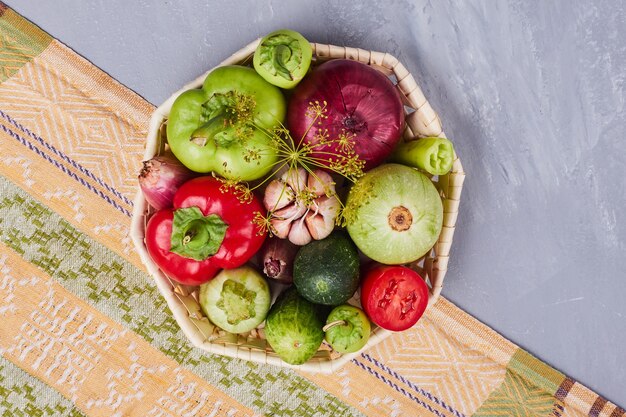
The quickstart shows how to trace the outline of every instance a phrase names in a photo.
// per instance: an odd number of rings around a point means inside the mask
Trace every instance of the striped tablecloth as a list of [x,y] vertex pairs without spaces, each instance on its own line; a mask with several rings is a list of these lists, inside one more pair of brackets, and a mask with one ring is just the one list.
[[373,416],[623,416],[625,411],[537,359],[442,298],[412,330],[398,334],[366,352],[333,375],[314,375],[212,355],[190,347],[135,253],[128,237],[130,215],[151,105],[49,35],[0,3],[0,238],[0,415],[5,416]]

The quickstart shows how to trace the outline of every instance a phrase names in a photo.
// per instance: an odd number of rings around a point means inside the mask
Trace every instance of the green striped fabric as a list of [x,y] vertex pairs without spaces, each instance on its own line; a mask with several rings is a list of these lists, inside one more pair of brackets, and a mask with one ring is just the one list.
[[0,176],[0,240],[30,262],[40,267],[73,294],[87,301],[98,310],[137,333],[161,351],[252,409],[268,415],[293,416],[358,416],[362,414],[290,370],[256,364],[222,356],[212,355],[191,346],[175,321],[149,275],[139,270],[119,256],[75,229],[58,215],[36,201],[5,178]]
[[72,403],[52,388],[19,368],[0,355],[0,416],[5,417],[56,417],[60,416],[75,417],[81,417],[85,416]]

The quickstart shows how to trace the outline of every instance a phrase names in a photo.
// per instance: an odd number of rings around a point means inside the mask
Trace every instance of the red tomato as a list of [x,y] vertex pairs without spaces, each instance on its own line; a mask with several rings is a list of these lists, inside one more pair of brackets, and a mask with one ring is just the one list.
[[370,270],[364,278],[361,289],[361,305],[371,320],[384,329],[395,331],[405,330],[413,326],[423,314],[428,304],[428,288],[425,282],[418,273],[404,266],[391,266],[379,265]]

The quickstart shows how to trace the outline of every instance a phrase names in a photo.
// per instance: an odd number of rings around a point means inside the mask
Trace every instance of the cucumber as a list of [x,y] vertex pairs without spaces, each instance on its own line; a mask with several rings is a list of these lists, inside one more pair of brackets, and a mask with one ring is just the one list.
[[351,298],[359,286],[359,260],[358,251],[356,247],[345,233],[337,231],[324,239],[312,242],[300,249],[294,261],[294,284],[301,295],[313,303],[333,306],[341,304]]
[[275,352],[287,363],[296,365],[303,364],[315,354],[324,339],[324,333],[322,329],[324,325],[323,315],[316,306],[300,296],[295,289],[291,288],[281,294],[270,310],[266,320],[265,333],[267,341]]

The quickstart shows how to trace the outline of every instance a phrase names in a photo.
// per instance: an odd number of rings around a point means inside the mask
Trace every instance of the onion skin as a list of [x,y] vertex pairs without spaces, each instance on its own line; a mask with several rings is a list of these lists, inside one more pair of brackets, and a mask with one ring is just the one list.
[[198,175],[188,169],[174,157],[169,155],[162,155],[143,162],[143,166],[138,177],[141,189],[148,204],[157,210],[160,210],[172,207],[172,203],[174,195],[180,186],[188,180]]
[[285,284],[291,284],[293,281],[293,261],[299,248],[285,239],[275,238],[271,238],[266,241],[264,246],[261,251],[263,266],[263,273],[269,278]]
[[[297,86],[290,101],[288,111],[288,126],[293,137],[297,141],[315,144],[319,142],[319,136],[323,129],[327,129],[329,139],[335,139],[343,135],[352,136],[355,151],[364,162],[366,171],[382,163],[393,150],[404,130],[404,109],[399,93],[391,81],[381,73],[367,65],[353,60],[332,60],[321,65],[317,68]],[[330,155],[320,152],[331,152],[338,154],[342,151],[336,143],[315,148],[314,156],[328,161]],[[315,120],[310,108],[316,101],[322,104],[326,102],[326,117]]]

